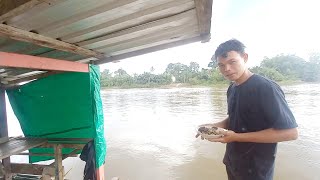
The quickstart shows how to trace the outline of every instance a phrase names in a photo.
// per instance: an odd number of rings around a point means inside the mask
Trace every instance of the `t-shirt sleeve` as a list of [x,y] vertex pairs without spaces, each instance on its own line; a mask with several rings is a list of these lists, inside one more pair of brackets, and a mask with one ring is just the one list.
[[294,128],[298,126],[295,119],[293,114],[288,105],[283,92],[280,87],[276,84],[269,83],[271,84],[266,84],[262,90],[261,100],[262,110],[264,114],[263,114],[267,123],[270,127],[270,128],[281,129],[287,129]]

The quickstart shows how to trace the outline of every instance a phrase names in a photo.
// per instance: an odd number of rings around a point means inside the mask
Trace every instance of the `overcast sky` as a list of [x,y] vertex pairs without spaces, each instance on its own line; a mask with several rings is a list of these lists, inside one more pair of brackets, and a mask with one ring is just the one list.
[[249,66],[259,65],[264,56],[272,57],[280,53],[289,54],[295,54],[303,58],[308,58],[308,55],[313,52],[320,52],[320,25],[319,21],[320,13],[320,1],[314,0],[213,0],[212,22],[211,33],[211,41],[207,43],[194,43],[135,57],[122,60],[117,63],[108,63],[100,66],[102,71],[107,68],[112,72],[120,68],[125,69],[129,74],[138,73],[149,72],[152,65],[155,69],[155,73],[163,73],[168,63],[179,63],[188,64],[192,61],[199,63],[201,67],[206,68],[214,51],[219,44],[234,37],[243,42],[247,47],[247,51],[249,54]]

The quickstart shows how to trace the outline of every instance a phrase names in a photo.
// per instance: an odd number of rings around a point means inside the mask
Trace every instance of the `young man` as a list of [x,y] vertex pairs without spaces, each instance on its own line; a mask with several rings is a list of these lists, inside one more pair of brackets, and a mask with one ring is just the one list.
[[289,108],[282,90],[276,83],[268,79],[250,72],[247,67],[248,55],[245,51],[245,46],[238,40],[232,39],[219,45],[214,56],[217,61],[219,69],[225,78],[233,82],[229,87],[227,92],[228,112],[228,117],[224,120],[212,125],[228,129],[224,137],[216,139],[206,139],[213,142],[227,143],[225,155],[223,161],[225,165],[229,180],[273,180],[274,165],[276,152],[277,142],[293,140],[298,138],[297,125],[294,116]]

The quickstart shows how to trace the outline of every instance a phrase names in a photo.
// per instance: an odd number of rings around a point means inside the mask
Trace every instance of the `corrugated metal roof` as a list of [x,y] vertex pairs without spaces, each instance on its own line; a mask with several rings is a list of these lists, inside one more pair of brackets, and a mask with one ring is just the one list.
[[[210,25],[212,0],[36,0],[32,0],[28,1],[24,4],[18,3],[15,8],[12,4],[15,1],[3,0],[0,3],[0,7],[3,7],[3,11],[0,10],[0,21],[3,22],[0,31],[0,51],[59,59],[64,60],[87,62],[92,59],[98,64],[142,54],[200,40],[205,41],[210,37]],[[17,82],[16,80],[41,73],[43,71],[31,70],[23,70],[19,69],[2,67],[0,65],[0,73],[1,83]],[[63,47],[68,47],[68,44],[72,45],[69,49]],[[65,43],[60,48],[59,43]]]

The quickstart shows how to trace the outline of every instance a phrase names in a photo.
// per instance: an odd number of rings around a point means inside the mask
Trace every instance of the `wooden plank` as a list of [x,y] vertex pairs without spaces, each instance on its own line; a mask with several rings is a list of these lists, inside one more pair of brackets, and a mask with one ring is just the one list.
[[64,174],[62,164],[62,148],[60,144],[58,144],[54,146],[55,158],[55,180],[63,180]]
[[[195,37],[200,35],[196,32],[192,31],[191,32],[189,28],[189,31],[182,35],[178,35],[174,37],[170,36],[172,37],[164,36],[159,38],[159,37],[153,42],[150,41],[150,39],[144,41],[140,41],[137,45],[133,47],[117,49],[116,51],[110,52],[110,56],[115,56],[128,53],[156,46],[173,42]],[[145,43],[146,42],[148,43]]]
[[172,42],[166,44],[162,44],[157,46],[146,48],[144,49],[131,52],[115,56],[108,57],[102,60],[100,60],[94,61],[94,64],[102,64],[106,63],[120,60],[136,56],[162,50],[178,46],[196,42],[201,40],[202,39],[200,36],[196,36],[196,37],[191,38],[178,41]]
[[12,180],[12,175],[11,162],[10,157],[6,157],[8,158],[4,158],[2,161],[4,168],[5,173],[4,176],[5,180]]
[[[49,143],[53,143],[56,142],[60,144],[63,143],[72,143],[77,144],[81,142],[82,143],[88,143],[88,142],[93,140],[93,138],[45,138]],[[27,140],[31,138],[23,137],[18,137],[18,139],[23,140]]]
[[[86,145],[84,144],[66,144],[62,143],[60,144],[62,148],[68,148],[81,149]],[[46,148],[50,148],[54,147],[57,143],[46,143],[48,144],[44,144],[38,147]]]
[[20,76],[26,73],[30,73],[30,69],[24,69],[10,68],[6,68],[8,69],[4,72],[0,73],[0,77],[4,79],[8,77],[10,78],[11,76],[12,78],[15,77]]
[[203,38],[202,42],[206,42],[210,40],[211,19],[212,15],[212,0],[194,0],[195,2],[196,9],[197,13],[197,17],[199,26],[199,28],[201,35],[199,35]]
[[5,91],[1,86],[0,89],[0,138],[8,138],[8,130],[7,117],[6,106],[5,95]]
[[85,64],[76,62],[61,60],[52,59],[50,58],[40,57],[25,55],[10,53],[0,52],[0,67],[10,67],[23,68],[32,69],[45,70],[62,71],[83,72],[89,72],[89,69],[88,64]]
[[160,32],[155,32],[150,34],[146,34],[143,36],[137,37],[127,40],[122,41],[112,44],[105,46],[100,47],[95,50],[103,52],[108,56],[116,54],[121,54],[121,51],[125,50],[134,49],[143,49],[143,46],[147,46],[149,47],[154,45],[152,44],[156,44],[159,45],[158,41],[159,42],[163,41],[163,43],[161,44],[165,44],[164,40],[165,41],[175,41],[180,39],[178,38],[189,36],[193,36],[194,34],[198,34],[197,28],[194,27],[197,25],[194,25],[190,22],[187,26],[183,26],[171,28],[166,29]]
[[[30,71],[22,72],[19,73],[18,69],[17,72],[18,70],[18,74],[14,76],[7,76],[2,78],[2,81],[5,82],[13,81],[18,79],[30,76],[39,74],[40,73],[45,72],[43,71],[34,70],[26,69]],[[6,84],[8,84],[7,82]]]
[[81,142],[86,143],[94,139],[90,138],[47,138],[47,140],[51,142],[52,141],[67,142],[72,142],[70,143],[74,142],[78,142],[76,143]]
[[109,55],[111,51],[112,52],[130,48],[134,48],[143,45],[149,44],[163,40],[168,39],[176,39],[182,36],[190,35],[190,32],[197,33],[198,33],[198,30],[196,22],[191,19],[186,18],[184,21],[178,22],[173,22],[177,24],[173,25],[167,24],[164,25],[165,29],[162,30],[152,31],[149,33],[143,33],[128,39],[124,39],[121,41],[108,45],[97,48],[96,50],[105,52],[106,55]]
[[[48,153],[20,153],[15,155],[20,155],[24,156],[28,155],[26,156],[52,156],[53,158],[54,154]],[[77,157],[77,154],[72,151],[73,152],[66,155],[63,155],[63,157]],[[76,151],[79,151],[77,148]]]
[[0,140],[0,144],[4,143],[9,141],[9,138],[7,137],[1,137]]
[[[107,57],[101,60],[97,60],[93,59],[92,60],[94,64],[102,64],[120,60],[145,54],[170,48],[200,41],[203,39],[199,36],[198,36],[190,38],[164,44],[154,46],[139,50],[118,55]],[[10,88],[11,86],[15,86],[15,84],[19,84],[18,83],[27,81],[41,78],[49,76],[53,74],[60,73],[58,72],[50,71],[52,72],[46,72],[32,76],[19,79],[12,81],[10,81],[8,85],[4,86],[6,88]]]
[[166,40],[170,40],[176,39],[182,36],[190,35],[191,34],[195,34],[198,30],[196,26],[196,22],[194,20],[194,23],[190,21],[188,22],[190,23],[186,23],[186,25],[175,27],[168,28],[162,31],[156,32],[150,34],[146,34],[143,36],[137,37],[106,46],[101,47],[95,50],[106,52],[104,54],[108,55],[114,52],[115,52],[127,49],[134,48],[144,45],[150,44],[161,41]]
[[13,173],[25,174],[42,175],[44,169],[46,168],[50,168],[52,166],[48,165],[32,164],[23,164],[13,163],[11,164],[12,172]]
[[[14,86],[18,83],[36,79],[46,77],[49,75],[61,73],[60,71],[48,71],[50,72],[44,71],[37,71],[30,69],[24,69],[10,68],[12,69],[7,68],[7,71],[3,72],[0,72],[0,82],[4,84],[6,90],[7,88]],[[79,62],[87,64],[89,61],[89,60],[85,62],[81,62],[85,59],[82,59],[78,61],[71,61],[74,62]]]
[[[5,84],[4,87],[6,89],[14,88],[16,85],[22,82],[24,82],[32,80],[44,78],[54,74],[58,74],[63,72],[57,71],[45,71],[41,72],[29,71],[31,72],[35,72],[29,75],[25,76],[18,75],[20,76],[14,79],[16,80],[9,80],[6,78],[4,78],[0,81]],[[84,61],[82,62],[84,63],[88,63],[93,60],[97,60],[96,59],[91,59],[89,58],[77,61],[78,62]]]
[[26,31],[6,25],[2,24],[0,24],[0,34],[2,34],[16,40],[32,43],[38,45],[55,49],[63,51],[70,52],[84,56],[94,57],[98,58],[102,58],[104,57],[102,53],[97,52],[77,46],[73,44],[68,43],[44,36],[30,32]]
[[53,59],[68,60],[68,58],[75,56],[80,56],[77,54],[75,54],[67,52],[62,52],[58,50],[54,50],[52,51],[43,53],[35,55],[35,56],[42,57],[52,58]]
[[[19,28],[24,30],[29,31],[37,29],[37,26],[34,26],[34,24],[38,24],[44,22],[35,17],[37,17],[37,15],[40,15],[42,17],[47,13],[45,12],[50,11],[51,8],[54,8],[60,4],[70,0],[45,0],[44,2],[37,5],[25,11],[21,14],[17,15],[14,17],[7,20],[6,23],[7,25],[11,25],[15,27],[19,27]],[[50,19],[46,18],[45,22],[46,22]],[[27,22],[27,26],[26,24]]]
[[33,75],[32,75],[25,77],[10,81],[8,81],[6,85],[3,86],[5,87],[3,88],[8,89],[14,86],[19,83],[23,82],[37,79],[47,77],[51,75],[61,73],[61,72],[54,71],[50,71],[48,72],[44,71],[44,72]]
[[[49,36],[53,38],[60,38],[66,35],[71,34],[84,29],[99,25],[100,24],[117,19],[124,16],[140,11],[142,11],[146,8],[159,4],[163,2],[171,1],[173,0],[159,0],[155,1],[147,0],[137,0],[133,1],[125,0],[112,1],[99,1],[100,7],[104,6],[108,9],[103,12],[71,23],[54,29],[49,29],[49,31],[44,31],[40,30],[39,32],[44,35]],[[61,20],[72,18],[77,18],[76,16],[72,16],[78,14],[80,17],[88,12],[92,13],[95,8],[99,6],[97,6],[97,0],[94,1],[96,2],[89,5],[88,4],[88,8],[84,7],[81,12],[80,10],[76,13],[72,12],[73,13],[67,13],[71,15],[66,17],[61,15]],[[109,33],[105,31],[104,33],[93,37],[97,37]],[[122,6],[114,7],[118,4],[123,4]],[[37,26],[39,27],[34,29],[42,28],[44,26]],[[50,22],[50,20],[48,24],[55,23],[54,21]],[[70,9],[70,7],[65,7],[65,9]],[[105,4],[109,3],[109,7]],[[60,22],[57,18],[56,22]],[[123,28],[120,27],[118,30]],[[85,3],[80,3],[83,4]]]
[[173,42],[178,41],[185,39],[191,38],[199,35],[194,32],[189,32],[182,36],[178,36],[174,38],[170,39],[170,38],[164,36],[157,39],[156,38],[154,42],[145,43],[142,41],[137,44],[137,46],[126,48],[117,49],[117,50],[110,52],[110,56],[115,56],[128,53],[152,47]]
[[30,139],[26,140],[12,139],[14,140],[9,140],[8,142],[0,144],[0,160],[12,156],[10,155],[18,154],[24,151],[44,144],[47,143],[47,140],[43,139]]
[[136,37],[141,36],[149,32],[158,31],[158,33],[165,30],[169,27],[172,26],[178,26],[182,24],[192,20],[193,16],[197,15],[195,10],[190,10],[186,12],[185,12],[169,17],[154,21],[150,22],[149,23],[137,26],[124,30],[110,34],[97,38],[96,38],[78,43],[78,45],[87,48],[94,49],[98,47],[104,46],[115,42],[120,41],[129,37],[133,38]]
[[[77,152],[82,149],[74,149],[74,150],[67,154],[62,155],[62,161],[67,158],[70,157],[76,157],[79,155],[75,153]],[[54,162],[49,165],[55,165],[56,162]]]
[[[5,95],[5,91],[1,86],[0,89],[0,138],[6,139],[7,137],[8,139],[8,128],[7,119],[6,104]],[[8,141],[7,141],[0,144],[0,160],[3,159],[2,162],[2,163],[4,167],[5,175],[5,180],[10,179],[12,178],[10,162],[11,161],[9,156],[1,158],[1,154],[3,150],[1,148],[2,145],[8,143]]]
[[[30,70],[30,68],[28,73],[24,73],[17,76],[10,76],[4,77],[1,79],[1,83],[5,84],[4,87],[6,89],[7,89],[18,84],[18,83],[33,80],[38,78],[47,77],[49,75],[61,73],[61,71],[38,71]],[[48,75],[44,75],[47,73],[48,73]]]
[[48,0],[30,0],[30,1],[23,4],[9,11],[4,14],[3,13],[0,17],[0,23],[4,23],[2,22],[6,21],[11,18],[21,14],[25,12],[26,10],[30,9],[39,4]]
[[0,0],[0,16],[9,12],[19,6],[29,1],[30,0]]
[[124,16],[96,25],[67,35],[61,37],[62,40],[67,42],[74,43],[82,41],[106,34],[108,34],[111,32],[116,32],[123,27],[126,29],[126,27],[130,27],[148,23],[156,19],[164,17],[164,14],[168,17],[194,8],[194,0],[176,0],[153,7]]
[[[119,8],[119,7],[131,4],[132,3],[136,3],[134,4],[141,3],[139,0],[118,0],[119,1],[113,1],[110,3],[105,4],[96,8],[87,10],[86,12],[79,13],[65,19],[54,22],[47,26],[42,28],[37,28],[38,32],[42,33],[42,32],[46,34],[47,33],[58,28],[64,27],[65,26],[79,21],[99,14],[104,13],[113,9]],[[144,0],[140,0],[141,1],[146,1]]]

